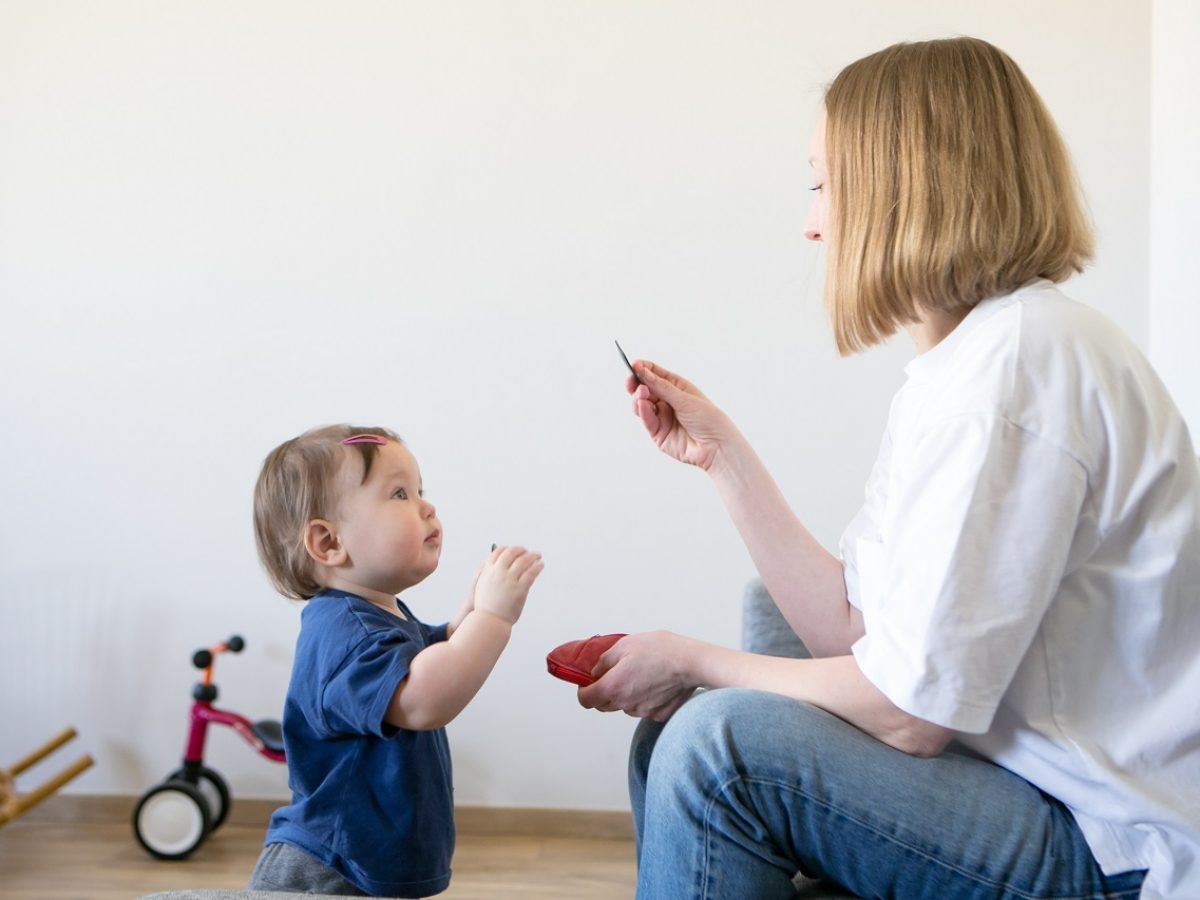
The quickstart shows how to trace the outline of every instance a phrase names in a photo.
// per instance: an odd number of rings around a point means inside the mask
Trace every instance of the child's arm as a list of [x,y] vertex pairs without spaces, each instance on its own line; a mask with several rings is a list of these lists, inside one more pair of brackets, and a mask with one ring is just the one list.
[[446,641],[431,645],[413,658],[407,675],[396,689],[385,717],[387,724],[408,730],[429,730],[442,727],[455,718],[477,693],[509,640],[512,626],[521,615],[530,588],[544,567],[540,555],[517,547],[504,547],[493,552],[477,577],[474,592],[474,608],[464,616]]
[[447,622],[447,627],[446,635],[447,639],[452,636],[468,615],[474,608],[472,597],[468,597],[463,603],[453,619]]
[[[488,557],[481,566],[470,584],[470,591],[455,615],[446,625],[446,638],[450,638],[470,613],[475,607],[475,588],[479,586],[479,576],[483,574],[492,558]],[[496,554],[496,545],[492,544],[492,555]]]

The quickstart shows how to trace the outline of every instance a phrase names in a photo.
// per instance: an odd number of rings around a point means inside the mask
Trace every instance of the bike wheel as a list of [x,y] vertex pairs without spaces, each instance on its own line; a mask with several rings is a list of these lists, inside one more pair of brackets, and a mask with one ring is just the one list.
[[134,810],[132,824],[137,841],[154,857],[165,860],[182,860],[195,850],[208,834],[210,820],[208,804],[198,788],[184,781],[171,780],[154,787],[143,795]]
[[227,784],[219,773],[209,767],[201,767],[196,782],[187,777],[185,768],[177,769],[167,777],[167,781],[184,781],[197,787],[207,802],[210,816],[209,833],[218,829],[225,821],[230,807],[231,797]]

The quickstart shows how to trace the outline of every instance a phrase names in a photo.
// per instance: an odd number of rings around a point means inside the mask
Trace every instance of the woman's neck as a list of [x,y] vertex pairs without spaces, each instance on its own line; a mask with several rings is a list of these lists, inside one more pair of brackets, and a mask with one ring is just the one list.
[[957,310],[949,312],[936,311],[925,311],[921,320],[905,326],[919,354],[923,354],[938,344],[956,328],[966,317],[970,310]]

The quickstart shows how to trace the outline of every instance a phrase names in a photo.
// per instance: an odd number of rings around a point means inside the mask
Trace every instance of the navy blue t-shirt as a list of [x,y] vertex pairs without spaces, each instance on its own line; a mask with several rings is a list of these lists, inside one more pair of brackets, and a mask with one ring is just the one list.
[[396,688],[407,674],[413,657],[430,644],[446,639],[446,626],[432,627],[419,622],[399,599],[396,606],[408,621],[389,614],[356,595],[329,589],[309,600],[305,606],[282,721],[293,802],[273,814],[264,843],[286,843],[299,847],[370,895],[392,897],[424,897],[447,888],[455,839],[450,758],[445,730],[413,731],[397,729],[385,723],[384,716]]

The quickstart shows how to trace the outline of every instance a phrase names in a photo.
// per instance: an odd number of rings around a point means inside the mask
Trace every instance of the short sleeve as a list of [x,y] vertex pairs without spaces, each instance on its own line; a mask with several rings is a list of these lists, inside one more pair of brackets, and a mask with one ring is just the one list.
[[907,451],[902,477],[892,479],[880,551],[878,589],[863,597],[866,633],[851,649],[865,676],[900,708],[920,718],[961,732],[980,733],[986,731],[1062,580],[1087,490],[1086,471],[1074,457],[1043,439],[997,416],[968,414],[950,418],[927,430]]
[[891,451],[890,428],[885,431],[877,457],[865,487],[864,503],[842,534],[839,543],[839,554],[843,567],[843,574],[848,602],[857,609],[862,609],[863,580],[870,577],[870,559],[864,559],[863,547],[871,547],[880,541],[882,521],[887,504],[887,488],[889,476]]
[[396,688],[407,675],[413,658],[423,647],[399,629],[378,629],[367,632],[362,639],[347,655],[339,668],[327,681],[321,700],[321,708],[326,725],[333,734],[362,734],[384,737],[391,737],[396,731],[385,724],[384,718]]

